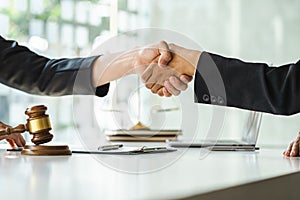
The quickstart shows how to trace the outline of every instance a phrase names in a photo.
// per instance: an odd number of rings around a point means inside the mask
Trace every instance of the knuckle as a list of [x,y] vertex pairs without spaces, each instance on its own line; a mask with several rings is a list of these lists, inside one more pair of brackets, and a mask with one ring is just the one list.
[[143,56],[141,55],[145,54],[146,48],[140,48],[142,49],[138,50],[138,55],[139,57],[136,59],[140,60],[140,56]]
[[162,40],[159,42],[159,44],[164,45],[166,44],[166,41]]

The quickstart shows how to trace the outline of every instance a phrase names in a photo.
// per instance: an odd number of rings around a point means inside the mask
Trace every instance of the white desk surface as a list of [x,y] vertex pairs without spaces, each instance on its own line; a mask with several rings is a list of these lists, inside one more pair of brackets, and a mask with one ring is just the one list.
[[[282,153],[283,149],[262,149],[255,152],[212,152],[204,158],[200,158],[199,149],[190,149],[183,153],[183,150],[171,153],[140,155],[126,155],[122,156],[102,155],[74,154],[71,156],[56,156],[52,157],[48,156],[41,157],[23,156],[18,152],[6,152],[6,150],[0,150],[0,199],[23,199],[37,200],[58,199],[87,199],[91,200],[98,199],[168,199],[188,197],[192,195],[200,194],[229,187],[252,182],[295,172],[300,170],[300,158],[283,158]],[[151,172],[145,172],[145,169],[153,169],[173,155],[178,159],[161,169],[157,169]],[[109,160],[118,170],[112,169],[98,160],[105,162]],[[127,169],[132,170],[131,173],[119,172]],[[140,173],[132,173],[135,170]]]

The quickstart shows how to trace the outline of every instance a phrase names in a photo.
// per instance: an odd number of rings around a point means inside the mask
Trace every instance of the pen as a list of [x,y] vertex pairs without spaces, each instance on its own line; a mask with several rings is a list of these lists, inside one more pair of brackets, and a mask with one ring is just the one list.
[[98,150],[103,151],[111,150],[115,150],[120,148],[123,147],[123,144],[112,144],[110,145],[106,145],[100,146],[99,145]]
[[167,147],[145,147],[145,146],[141,148],[140,151],[142,151],[144,153],[148,153],[163,152],[176,151],[176,150],[175,148]]
[[167,150],[167,148],[165,147],[144,147],[143,146],[142,151],[146,153],[147,152],[151,152],[163,150]]

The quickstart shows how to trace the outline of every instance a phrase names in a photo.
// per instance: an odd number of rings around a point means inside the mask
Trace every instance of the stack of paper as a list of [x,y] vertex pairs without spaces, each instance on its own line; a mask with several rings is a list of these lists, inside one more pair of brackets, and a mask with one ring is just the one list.
[[173,139],[178,138],[176,137],[182,133],[182,131],[180,130],[132,130],[118,129],[120,130],[106,130],[105,132],[106,136],[109,141],[139,141],[148,142],[146,141],[155,142],[163,142],[167,140],[168,139]]

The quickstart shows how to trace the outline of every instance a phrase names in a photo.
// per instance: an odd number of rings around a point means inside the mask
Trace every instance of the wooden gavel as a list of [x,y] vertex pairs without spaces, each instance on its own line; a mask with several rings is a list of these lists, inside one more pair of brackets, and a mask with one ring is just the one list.
[[27,131],[34,136],[31,140],[35,145],[46,143],[52,140],[53,136],[49,131],[52,129],[51,126],[49,116],[45,113],[47,109],[47,107],[43,105],[40,105],[29,108],[26,109],[25,114],[29,117],[26,124],[21,124],[15,127],[8,127],[3,130],[0,130],[0,136],[4,135],[8,135],[18,133],[22,133],[26,131]]

